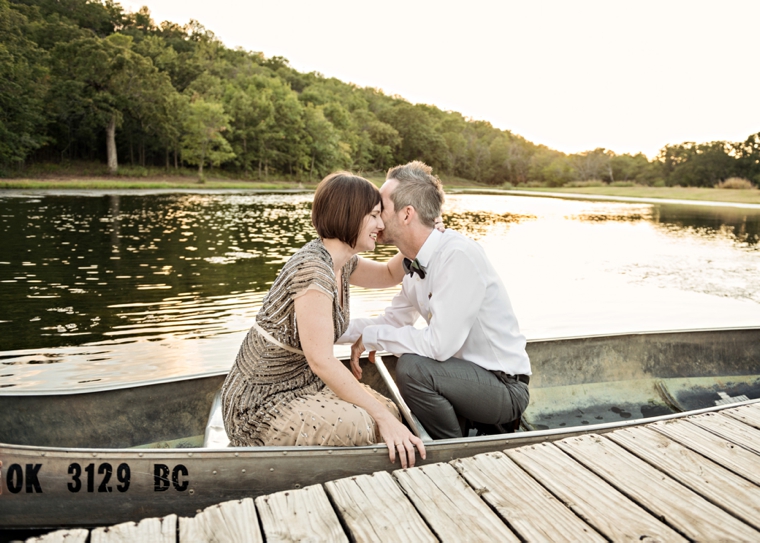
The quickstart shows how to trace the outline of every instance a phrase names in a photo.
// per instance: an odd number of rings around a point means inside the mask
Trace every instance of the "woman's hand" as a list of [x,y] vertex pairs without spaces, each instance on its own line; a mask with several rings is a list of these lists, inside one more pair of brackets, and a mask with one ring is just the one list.
[[[363,343],[362,335],[356,341],[351,347],[350,367],[353,375],[355,376],[357,380],[361,380],[362,374],[363,372],[360,365],[360,359],[365,350]],[[375,351],[369,351],[368,358],[371,363],[375,363]]]
[[445,226],[443,220],[441,216],[437,216],[434,222],[434,226],[438,231],[443,232],[445,231]]
[[382,438],[389,450],[390,462],[395,463],[396,452],[398,454],[402,468],[414,467],[415,463],[415,446],[419,452],[422,459],[426,459],[426,453],[424,445],[421,439],[415,436],[411,431],[388,412],[384,415],[375,419]]

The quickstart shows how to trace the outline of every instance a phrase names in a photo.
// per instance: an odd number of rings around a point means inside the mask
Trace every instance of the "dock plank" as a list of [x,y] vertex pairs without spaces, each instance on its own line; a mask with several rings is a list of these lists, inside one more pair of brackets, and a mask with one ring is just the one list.
[[690,539],[708,541],[724,540],[729,541],[760,541],[760,533],[702,497],[608,439],[599,435],[589,434],[557,441],[556,445],[594,472],[631,499]]
[[707,413],[705,414],[692,416],[687,419],[689,423],[699,426],[755,453],[760,455],[760,430],[759,430],[732,417],[718,413]]
[[267,543],[300,541],[307,540],[311,542],[349,542],[323,488],[321,485],[312,485],[299,490],[284,491],[256,498],[255,503]]
[[105,528],[101,527],[92,530],[90,534],[90,543],[129,543],[137,541],[141,543],[176,543],[176,536],[177,516],[173,514],[165,517],[144,519],[138,523],[130,522],[120,524]]
[[749,405],[741,406],[733,409],[729,409],[722,412],[723,414],[737,419],[747,424],[756,428],[760,428],[760,404],[751,404]]
[[517,534],[523,539],[529,541],[563,542],[586,541],[606,541],[599,534],[532,478],[509,458],[500,452],[480,454],[474,457],[454,460],[452,464],[473,488],[477,488],[483,499],[495,508]]
[[760,485],[760,455],[756,454],[702,428],[683,420],[664,421],[650,424],[650,428],[709,458],[728,469],[754,483]]
[[325,488],[337,509],[353,540],[359,542],[411,541],[420,542],[434,542],[438,541],[412,504],[408,500],[392,476],[386,472],[378,472],[373,474],[346,478],[326,483]]
[[25,543],[86,543],[89,534],[89,530],[83,529],[70,529],[68,530],[59,530],[38,536],[26,539]]
[[439,539],[444,542],[508,541],[515,542],[519,540],[468,484],[460,477],[455,469],[449,464],[440,463],[426,466],[394,471],[393,474],[419,512]]
[[233,541],[239,543],[262,543],[263,539],[260,532],[255,506],[251,497],[241,500],[228,501],[208,507],[194,517],[190,518],[180,517],[179,522],[179,543],[209,543],[221,541]]
[[751,525],[756,529],[760,529],[760,488],[754,484],[664,435],[642,426],[636,428],[620,429],[604,436],[622,446],[629,451],[672,477],[711,502]]
[[678,542],[687,541],[682,536],[627,498],[619,491],[550,443],[538,444],[505,451],[506,455],[510,458],[578,515],[610,540],[634,542],[643,541]]

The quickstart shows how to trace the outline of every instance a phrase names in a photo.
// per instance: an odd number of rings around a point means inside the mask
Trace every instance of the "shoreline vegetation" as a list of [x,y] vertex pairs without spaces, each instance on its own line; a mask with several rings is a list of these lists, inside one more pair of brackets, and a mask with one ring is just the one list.
[[[314,191],[318,181],[303,182],[281,179],[274,179],[266,181],[208,177],[202,184],[190,173],[184,176],[158,175],[135,177],[121,177],[73,175],[52,175],[36,178],[0,179],[0,190],[169,190],[173,189],[206,191],[212,190],[301,191]],[[474,182],[461,178],[441,176],[446,191],[476,192],[481,191],[519,191],[525,193],[533,193],[537,196],[548,193],[559,193],[568,195],[599,196],[604,197],[702,201],[760,205],[760,189],[726,189],[707,187],[653,187],[640,185],[612,186],[600,183],[587,186],[557,187],[542,187],[504,184],[498,186]],[[386,177],[380,173],[362,174],[380,187]]]
[[[760,185],[760,131],[741,141],[685,142],[665,145],[654,158],[639,154],[617,154],[603,147],[570,155],[530,141],[516,133],[464,115],[350,83],[315,72],[298,72],[282,57],[227,47],[197,20],[184,25],[154,21],[147,7],[131,13],[112,0],[0,0],[0,149],[0,186],[48,182],[61,177],[73,188],[75,183],[166,188],[192,183],[190,175],[208,187],[275,189],[286,185],[309,186],[337,169],[380,174],[390,167],[417,159],[426,162],[449,185],[536,190],[629,193],[637,187],[713,187],[732,180],[748,187]],[[741,191],[722,196],[736,199]]]

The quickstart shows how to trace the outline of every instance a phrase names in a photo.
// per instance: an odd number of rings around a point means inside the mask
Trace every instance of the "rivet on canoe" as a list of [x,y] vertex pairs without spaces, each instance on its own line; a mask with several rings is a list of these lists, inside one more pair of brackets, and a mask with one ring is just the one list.
[[244,469],[240,470],[243,472],[241,473],[246,473],[246,470]]
[[332,450],[328,450],[327,452],[328,454],[332,454],[333,451]]
[[190,495],[193,495],[194,493],[194,489],[190,489],[189,492]]
[[464,443],[464,447],[468,447],[468,443]]
[[215,475],[217,474],[217,471],[215,470],[213,470],[212,474]]
[[302,486],[300,484],[296,484],[293,486],[297,489],[298,489]]
[[139,457],[143,457],[143,453],[141,453],[143,452],[139,453]]
[[274,468],[270,468],[270,470],[268,471],[273,472],[274,470]]
[[42,457],[45,457],[46,455],[45,451],[44,453],[43,451],[41,454]]
[[283,455],[287,455],[287,451],[283,451]]
[[92,453],[93,458],[94,457],[97,457],[97,453]]
[[374,447],[373,452],[377,452],[378,450],[379,449],[375,448]]
[[234,456],[237,457],[239,456],[239,453],[235,452],[237,453],[234,453]]
[[192,451],[191,453],[190,451],[188,454],[189,457],[192,457],[193,455]]

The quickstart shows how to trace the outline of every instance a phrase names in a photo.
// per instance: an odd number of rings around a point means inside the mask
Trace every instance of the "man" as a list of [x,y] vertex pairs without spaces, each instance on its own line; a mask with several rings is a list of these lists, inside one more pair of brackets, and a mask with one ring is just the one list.
[[[452,230],[437,231],[434,219],[440,215],[444,197],[440,181],[424,163],[416,161],[390,169],[381,190],[385,228],[378,237],[378,242],[393,244],[410,260],[401,291],[382,315],[375,318],[353,320],[340,342],[355,342],[352,352],[352,368],[358,370],[358,358],[364,350],[381,350],[401,354],[396,369],[396,379],[403,398],[433,439],[463,437],[458,416],[483,425],[500,425],[501,430],[517,421],[529,402],[530,362],[505,287],[478,243]],[[419,329],[412,326],[421,314],[427,323],[426,327]]]

